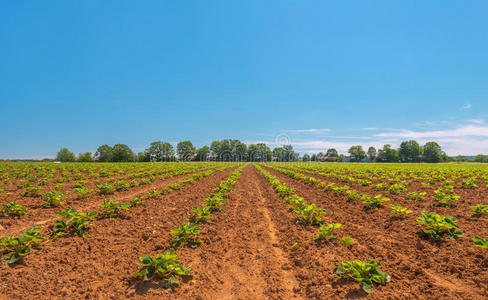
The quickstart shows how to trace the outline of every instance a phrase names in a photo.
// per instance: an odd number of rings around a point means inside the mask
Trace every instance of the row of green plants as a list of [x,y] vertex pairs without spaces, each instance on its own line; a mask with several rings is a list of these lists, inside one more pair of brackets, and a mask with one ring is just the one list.
[[193,207],[192,210],[194,214],[186,221],[177,227],[171,230],[172,238],[171,238],[169,250],[158,254],[156,256],[144,255],[140,257],[141,268],[132,276],[140,277],[144,280],[151,280],[156,277],[163,280],[163,287],[168,288],[174,288],[180,284],[179,278],[186,278],[192,276],[192,271],[190,267],[182,265],[178,259],[177,250],[184,246],[194,248],[202,243],[198,236],[202,230],[201,226],[211,222],[209,219],[212,213],[221,211],[226,201],[226,197],[232,192],[232,188],[236,183],[243,170],[248,164],[239,167],[230,174],[228,178],[220,182],[218,186],[214,187],[211,195],[205,199],[202,207]]
[[[131,198],[129,203],[120,203],[116,200],[104,200],[100,205],[98,211],[83,212],[79,212],[75,209],[66,209],[59,214],[60,220],[56,220],[50,228],[47,236],[40,236],[42,228],[36,227],[26,229],[23,235],[17,236],[0,237],[0,247],[3,262],[11,264],[18,262],[24,257],[29,254],[31,249],[42,249],[42,242],[52,241],[61,237],[78,236],[84,238],[90,224],[96,219],[100,220],[103,219],[125,218],[123,211],[139,205],[144,205],[147,198],[155,198],[162,193],[154,189],[146,195]],[[196,174],[178,181],[186,185],[211,175],[229,167],[223,167]],[[25,214],[25,208],[16,203],[13,206],[11,202],[7,205],[4,205],[3,210],[5,212],[8,206],[9,216],[14,212],[18,216]]]
[[[295,194],[294,189],[279,181],[276,177],[257,165],[255,166],[257,170],[264,176],[271,185],[275,192],[286,202],[290,204],[293,211],[299,214],[298,222],[311,225],[318,225],[319,227],[315,235],[301,244],[312,241],[328,243],[332,243],[338,240],[334,232],[343,226],[339,223],[334,223],[326,224],[320,216],[326,212],[324,210],[317,208],[315,204],[307,204],[303,198]],[[390,281],[390,277],[387,273],[380,271],[381,265],[378,261],[368,259],[364,261],[359,260],[345,261],[335,263],[334,267],[333,276],[341,278],[349,278],[359,282],[362,290],[369,294],[372,292],[374,283],[384,285]],[[357,243],[350,237],[345,236],[340,239],[340,244],[350,247]],[[309,184],[314,185],[319,184],[314,179],[310,177],[306,179]],[[296,243],[291,247],[294,249],[299,245]]]

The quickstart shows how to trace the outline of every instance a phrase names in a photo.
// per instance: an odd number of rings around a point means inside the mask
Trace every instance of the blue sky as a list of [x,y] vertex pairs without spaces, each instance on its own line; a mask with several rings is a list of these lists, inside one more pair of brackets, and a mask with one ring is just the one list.
[[272,146],[288,141],[301,152],[323,151],[332,146],[344,153],[350,145],[379,146],[388,143],[397,146],[403,140],[438,141],[450,155],[488,153],[488,1],[118,1],[0,1],[0,157],[5,158],[52,157],[62,145],[75,152],[94,151],[101,144],[125,143],[140,152],[155,140],[174,142],[189,139],[198,147],[217,139],[236,138],[249,143],[263,141]]

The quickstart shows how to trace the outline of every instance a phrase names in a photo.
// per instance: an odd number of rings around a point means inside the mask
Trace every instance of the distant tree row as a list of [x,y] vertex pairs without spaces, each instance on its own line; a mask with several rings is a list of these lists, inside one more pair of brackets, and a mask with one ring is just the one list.
[[358,145],[350,147],[348,151],[351,161],[361,161],[366,158],[368,158],[372,161],[379,162],[430,162],[432,163],[450,161],[452,161],[436,142],[427,142],[424,146],[420,146],[416,140],[403,141],[398,149],[393,148],[388,144],[384,145],[382,149],[377,150],[373,147],[369,147],[367,153],[363,150],[362,146]]
[[[277,147],[272,150],[264,143],[260,143],[247,145],[238,140],[232,139],[226,139],[218,141],[214,141],[209,145],[196,149],[190,141],[182,141],[177,144],[176,149],[168,142],[158,141],[152,142],[146,150],[135,154],[126,144],[115,144],[114,146],[100,145],[94,154],[90,152],[81,153],[77,156],[66,148],[60,148],[55,160],[63,162],[128,162],[181,161],[249,161],[253,162],[262,161],[296,161],[300,159],[299,154],[294,151],[292,145],[285,145],[281,147]],[[362,161],[367,158],[375,162],[438,162],[455,161],[460,162],[469,160],[462,155],[454,158],[448,157],[437,142],[428,142],[422,146],[415,140],[403,141],[399,148],[395,149],[389,144],[384,145],[380,150],[370,146],[366,152],[361,145],[351,146],[348,151],[349,157],[345,157],[332,147],[325,152],[320,152],[312,155],[304,154],[300,160],[306,161],[331,162],[340,162],[347,159],[354,162]],[[474,162],[488,162],[488,155],[479,155],[474,158]]]
[[159,141],[152,142],[144,152],[140,152],[136,155],[126,144],[117,144],[112,147],[106,144],[99,147],[93,155],[89,152],[81,153],[77,156],[72,152],[66,148],[61,148],[57,154],[55,160],[63,162],[128,162],[135,162],[174,161],[178,160],[183,161],[297,161],[299,156],[293,149],[292,145],[286,145],[282,147],[278,147],[271,150],[266,144],[262,143],[252,144],[248,146],[240,141],[231,139],[226,139],[219,141],[213,141],[210,146],[206,146],[196,149],[190,141],[183,141],[178,143],[175,152],[174,146],[167,142]]

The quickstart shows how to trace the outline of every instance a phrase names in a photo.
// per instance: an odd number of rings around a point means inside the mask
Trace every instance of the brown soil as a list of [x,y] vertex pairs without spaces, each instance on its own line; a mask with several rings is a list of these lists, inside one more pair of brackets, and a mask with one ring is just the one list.
[[[392,281],[385,286],[377,287],[368,298],[374,299],[397,298],[416,299],[486,299],[488,295],[488,256],[484,250],[474,246],[471,237],[476,234],[483,236],[488,235],[488,221],[486,217],[474,218],[469,216],[469,211],[456,211],[461,205],[456,208],[445,208],[429,207],[429,211],[434,211],[444,215],[452,215],[458,217],[458,222],[465,236],[455,242],[447,239],[439,243],[429,242],[418,234],[422,227],[414,220],[421,212],[415,207],[413,213],[405,220],[392,219],[389,208],[367,211],[363,210],[363,204],[359,202],[348,202],[344,196],[337,197],[316,187],[310,186],[298,180],[292,179],[271,169],[265,168],[281,181],[294,188],[296,193],[305,198],[307,202],[316,204],[327,211],[325,218],[326,223],[340,223],[344,225],[337,231],[339,237],[350,236],[359,243],[350,250],[337,244],[321,245],[310,243],[298,248],[295,254],[304,276],[308,279],[300,282],[306,285],[307,297],[320,299],[358,297],[366,296],[355,282],[332,279],[333,267],[330,262],[357,259],[374,259],[383,264],[382,270],[391,275]],[[297,233],[285,232],[288,239],[304,240],[303,231],[296,227]],[[308,236],[312,235],[316,228],[310,226]],[[475,200],[469,201],[466,196],[465,201],[480,203]],[[423,202],[416,205],[430,205]],[[462,202],[462,207],[470,204]],[[406,203],[396,202],[402,205]]]
[[[146,207],[136,207],[126,212],[127,219],[98,220],[91,224],[87,241],[77,237],[60,238],[26,257],[23,263],[11,266],[0,264],[0,299],[145,299],[333,299],[356,298],[385,299],[486,299],[488,295],[488,252],[473,246],[471,238],[475,233],[484,236],[488,235],[488,218],[471,218],[465,208],[476,201],[479,194],[466,192],[465,200],[455,208],[433,208],[428,210],[459,217],[459,223],[466,236],[457,241],[429,242],[418,235],[420,228],[415,219],[422,206],[413,206],[414,212],[405,221],[391,219],[389,208],[365,212],[361,203],[348,202],[345,197],[339,197],[267,169],[280,180],[295,188],[297,194],[327,210],[324,220],[328,223],[336,222],[344,224],[337,232],[338,237],[351,236],[359,243],[350,249],[339,244],[321,244],[306,242],[318,227],[297,225],[295,213],[289,211],[288,206],[271,188],[269,184],[254,167],[248,166],[243,172],[228,198],[223,211],[212,215],[213,223],[202,225],[203,230],[199,236],[203,243],[195,249],[184,248],[178,251],[181,263],[193,267],[194,277],[173,290],[164,289],[160,281],[142,282],[136,280],[130,275],[139,269],[139,257],[145,254],[154,255],[162,252],[168,247],[172,229],[187,220],[193,206],[200,206],[216,185],[230,175],[231,169],[220,172],[171,193],[160,199],[148,199]],[[382,270],[391,275],[392,281],[384,286],[375,287],[369,296],[359,289],[359,284],[352,281],[334,279],[332,262],[368,258],[377,260],[383,264]],[[303,243],[296,250],[291,247],[294,242]]]

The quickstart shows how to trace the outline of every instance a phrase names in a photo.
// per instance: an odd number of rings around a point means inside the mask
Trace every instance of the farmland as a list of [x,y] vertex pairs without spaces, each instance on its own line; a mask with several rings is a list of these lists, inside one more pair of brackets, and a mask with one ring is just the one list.
[[188,162],[130,163],[8,163],[0,163],[0,244],[2,253],[0,299],[119,299],[127,297],[138,299],[318,299],[348,298],[393,299],[486,299],[488,295],[488,167],[478,164],[409,164]]

